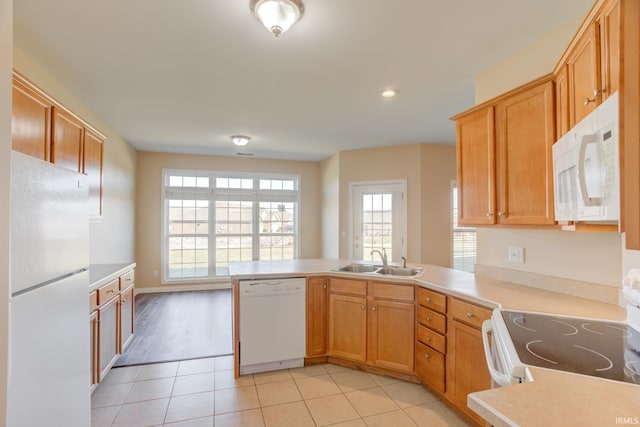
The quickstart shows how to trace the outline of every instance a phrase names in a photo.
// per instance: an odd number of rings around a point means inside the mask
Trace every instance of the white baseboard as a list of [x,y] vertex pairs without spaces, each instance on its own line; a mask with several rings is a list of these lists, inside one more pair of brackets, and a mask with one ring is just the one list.
[[227,289],[231,289],[231,282],[220,282],[216,283],[209,283],[186,285],[165,285],[157,287],[135,287],[135,294],[154,293],[170,292],[193,291],[206,290]]

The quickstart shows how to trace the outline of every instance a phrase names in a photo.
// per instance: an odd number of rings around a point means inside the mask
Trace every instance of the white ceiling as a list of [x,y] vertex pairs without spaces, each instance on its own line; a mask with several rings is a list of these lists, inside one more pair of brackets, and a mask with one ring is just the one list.
[[[228,155],[237,153],[228,136],[235,134],[249,134],[253,139],[243,151],[259,157],[308,160],[319,160],[343,150],[424,142],[454,144],[455,128],[449,117],[474,105],[474,75],[563,24],[585,14],[592,0],[305,0],[305,17],[277,40],[251,14],[247,0],[14,0],[15,43],[138,150]],[[383,99],[379,93],[389,86],[401,91],[395,99]]]

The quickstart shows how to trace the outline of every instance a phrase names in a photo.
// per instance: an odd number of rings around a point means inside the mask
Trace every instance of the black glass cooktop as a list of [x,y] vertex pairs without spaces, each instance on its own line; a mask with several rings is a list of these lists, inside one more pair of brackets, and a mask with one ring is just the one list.
[[502,315],[521,363],[540,367],[560,370],[614,380],[640,384],[640,333],[624,323],[620,323],[585,319],[561,317],[551,315],[502,311]]

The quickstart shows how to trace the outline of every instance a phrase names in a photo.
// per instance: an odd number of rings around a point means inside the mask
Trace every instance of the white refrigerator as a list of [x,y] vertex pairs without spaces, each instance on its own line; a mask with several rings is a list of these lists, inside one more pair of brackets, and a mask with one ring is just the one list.
[[89,252],[88,195],[86,176],[17,152],[12,152],[11,165],[11,291],[10,306],[9,373],[7,418],[7,427],[49,426],[54,427],[89,427],[91,423],[90,394],[90,333],[88,317]]

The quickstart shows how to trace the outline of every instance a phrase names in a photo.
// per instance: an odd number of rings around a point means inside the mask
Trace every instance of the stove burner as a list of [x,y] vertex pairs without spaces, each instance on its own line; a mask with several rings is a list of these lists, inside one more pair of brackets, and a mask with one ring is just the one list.
[[609,366],[605,368],[596,368],[595,371],[602,372],[602,371],[606,371],[612,368],[613,367],[613,363],[609,358],[598,352],[594,350],[578,345],[573,344],[575,345],[572,346],[578,348],[588,351],[597,355],[605,359],[609,364]]
[[551,319],[551,321],[564,325],[574,330],[572,331],[574,332],[562,334],[564,335],[567,336],[570,336],[578,334],[579,332],[578,328],[568,323],[555,319]]
[[599,335],[605,335],[604,333],[592,330],[586,327],[588,326],[585,325],[591,325],[591,323],[583,323],[581,326],[583,329],[591,333]]
[[523,315],[515,317],[512,320],[515,325],[521,328],[529,331],[536,332],[536,330],[534,329],[529,328],[517,322],[520,320],[524,319],[526,317]]
[[559,363],[558,362],[548,359],[534,352],[530,347],[533,344],[537,343],[541,343],[544,341],[542,340],[533,340],[535,341],[531,341],[526,344],[526,349],[533,355],[544,361],[557,365]]

